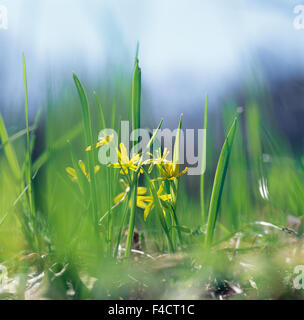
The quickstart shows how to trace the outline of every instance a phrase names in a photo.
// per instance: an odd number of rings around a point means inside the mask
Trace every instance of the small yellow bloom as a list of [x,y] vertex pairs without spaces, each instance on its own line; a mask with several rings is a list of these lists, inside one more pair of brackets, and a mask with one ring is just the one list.
[[[77,174],[75,169],[71,167],[67,167],[69,168],[66,168],[66,171],[69,175],[72,181],[75,182],[78,180]],[[90,174],[87,172],[85,164],[82,160],[79,160],[78,164],[81,170],[86,177],[89,182],[90,182]],[[95,174],[100,170],[100,166],[98,165],[97,164],[94,168],[94,172]]]
[[[122,180],[121,179],[121,183],[124,190],[125,191],[117,195],[114,199],[114,203],[117,205],[118,203],[122,202],[126,199],[130,189],[129,185],[128,185]],[[145,209],[147,205],[142,199],[141,197],[147,193],[147,188],[143,187],[138,187],[137,190],[137,206],[143,209]],[[131,199],[129,202],[129,207],[131,207]]]
[[[165,148],[162,156],[159,148],[156,152],[156,158],[152,159],[151,162],[151,166],[156,165],[159,171],[162,175],[164,177],[162,177],[155,179],[155,181],[168,180],[173,180],[185,174],[188,170],[187,166],[183,171],[179,172],[179,164],[174,164],[173,161],[170,161],[166,159],[169,153],[169,151]],[[149,171],[153,170],[150,166]]]
[[[113,140],[114,136],[113,134],[111,135],[109,135],[99,138],[98,142],[96,144],[95,149],[96,149],[104,145],[108,144]],[[93,149],[92,146],[88,146],[85,150],[86,151],[91,151]]]
[[[141,202],[145,204],[144,213],[144,220],[146,221],[147,218],[150,212],[154,207],[155,206],[154,201],[154,199],[152,195],[148,196],[139,196]],[[169,194],[163,194],[164,188],[164,181],[160,186],[158,191],[157,192],[158,198],[162,201],[168,201],[172,199],[172,196]],[[164,216],[166,215],[164,209],[163,212]]]
[[115,163],[108,165],[114,168],[121,168],[120,173],[124,175],[128,174],[129,170],[134,171],[138,170],[137,169],[137,165],[140,159],[140,154],[133,155],[131,159],[129,158],[126,147],[123,143],[120,143],[120,152],[117,148],[116,150],[118,157],[118,163]]
[[67,166],[66,171],[69,175],[72,181],[74,182],[78,181],[77,180],[76,170],[74,168],[68,167]]

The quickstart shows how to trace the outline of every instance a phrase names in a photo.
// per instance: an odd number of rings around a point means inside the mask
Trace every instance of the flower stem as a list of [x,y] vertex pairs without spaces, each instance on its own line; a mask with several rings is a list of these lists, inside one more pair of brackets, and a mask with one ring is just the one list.
[[135,224],[136,213],[137,193],[137,187],[138,183],[137,178],[138,177],[137,174],[134,174],[133,177],[133,184],[131,188],[131,210],[129,224],[127,239],[125,254],[125,257],[129,257],[131,252],[132,241],[133,239],[133,235]]

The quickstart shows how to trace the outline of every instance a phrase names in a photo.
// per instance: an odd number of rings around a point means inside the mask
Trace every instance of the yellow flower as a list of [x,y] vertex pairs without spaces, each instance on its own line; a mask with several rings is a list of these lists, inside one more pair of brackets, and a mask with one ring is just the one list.
[[[74,168],[70,167],[66,168],[66,171],[69,175],[72,181],[75,182],[78,180],[76,170]],[[78,164],[81,170],[86,177],[89,182],[90,182],[90,175],[91,174],[87,173],[85,163],[81,160],[79,160]],[[100,170],[100,166],[98,165],[97,164],[94,168],[94,172],[95,174]]]
[[[147,218],[150,212],[154,207],[155,206],[154,201],[154,199],[152,195],[148,196],[141,196],[137,197],[140,198],[140,202],[144,204],[145,205],[144,212],[144,220],[146,221]],[[168,201],[172,199],[172,196],[169,194],[163,194],[164,188],[164,183],[162,183],[159,188],[157,192],[158,198],[162,201]],[[163,212],[164,216],[166,215],[164,209]]]
[[118,163],[108,165],[114,168],[121,168],[120,173],[124,175],[124,174],[128,174],[129,170],[136,171],[137,169],[137,165],[140,159],[140,154],[133,155],[131,159],[129,159],[127,151],[125,145],[122,143],[120,143],[120,152],[117,148],[116,150],[118,157]]
[[[111,135],[107,135],[103,137],[99,138],[98,142],[96,144],[95,149],[96,149],[104,145],[108,144],[113,140],[114,136],[113,134]],[[92,150],[92,146],[88,146],[85,150],[86,151],[90,151]]]
[[144,162],[145,165],[150,164],[150,166],[148,170],[148,173],[151,173],[152,170],[154,165],[160,164],[164,162],[165,161],[167,161],[166,158],[168,156],[169,152],[166,147],[165,149],[164,147],[164,151],[162,156],[161,154],[161,150],[160,149],[156,150],[156,157],[155,157],[150,153],[147,154],[150,156],[150,159],[149,159],[145,161]]
[[[122,180],[121,179],[121,184],[124,190],[125,191],[119,194],[114,198],[114,202],[116,205],[124,201],[127,197],[129,190],[130,192],[130,187]],[[137,190],[137,206],[143,209],[145,209],[147,205],[142,199],[142,196],[146,194],[147,190],[145,187],[138,187]],[[129,202],[129,207],[131,207],[131,199]]]
[[[159,148],[156,152],[156,158],[152,159],[151,162],[151,166],[156,165],[159,171],[159,172],[164,176],[159,178],[155,179],[155,181],[168,180],[173,180],[185,174],[188,170],[187,166],[183,171],[179,172],[179,164],[174,164],[173,161],[170,161],[166,159],[169,153],[169,151],[165,147],[163,154],[162,156]],[[149,171],[153,170],[150,166]]]

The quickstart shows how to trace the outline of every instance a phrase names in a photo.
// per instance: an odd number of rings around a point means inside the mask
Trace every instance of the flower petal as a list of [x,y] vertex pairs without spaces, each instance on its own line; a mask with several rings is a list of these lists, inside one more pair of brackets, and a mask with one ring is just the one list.
[[127,164],[129,163],[129,159],[126,147],[125,146],[123,143],[120,143],[121,157],[121,163],[123,164]]

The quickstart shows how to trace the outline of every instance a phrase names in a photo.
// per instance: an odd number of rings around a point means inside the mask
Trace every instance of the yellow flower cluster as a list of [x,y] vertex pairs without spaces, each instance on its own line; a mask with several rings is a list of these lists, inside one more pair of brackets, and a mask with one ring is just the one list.
[[[66,170],[70,177],[73,182],[79,181],[78,180],[77,173],[75,169],[70,167],[69,166]],[[82,160],[79,160],[78,164],[82,172],[85,176],[90,183],[90,174],[87,172],[85,164]],[[95,174],[100,170],[100,166],[98,165],[97,164],[94,168],[94,172]]]
[[[141,154],[135,154],[130,158],[124,144],[120,142],[119,149],[116,149],[118,159],[118,163],[109,164],[110,167],[120,169],[120,174],[124,176],[128,176],[128,183],[121,179],[123,192],[117,195],[114,199],[115,206],[127,199],[131,188],[129,184],[131,183],[129,173],[130,171],[143,173],[142,165],[149,165],[148,173],[151,173],[154,166],[156,166],[161,176],[153,180],[153,184],[157,181],[162,181],[157,192],[158,199],[162,202],[167,202],[172,200],[172,195],[165,192],[164,184],[164,180],[168,180],[171,181],[180,177],[186,173],[188,168],[186,168],[182,171],[179,171],[179,165],[167,159],[169,152],[166,147],[162,154],[160,148],[156,152],[155,156],[150,155],[151,159],[145,161],[141,161]],[[148,190],[144,187],[137,187],[137,196],[136,205],[144,210],[144,219],[146,220],[149,214],[154,207],[155,206],[152,194],[147,194]],[[109,143],[113,140],[113,136],[106,136],[99,139],[99,140],[96,144],[95,148],[101,147]],[[74,168],[68,167],[66,170],[73,182],[78,181],[77,173]],[[86,169],[84,162],[80,160],[78,164],[82,172],[90,183],[90,176]],[[96,165],[94,169],[95,174],[99,171],[100,166]],[[85,151],[89,151],[93,150],[92,146],[88,146]],[[131,206],[131,200],[129,200],[129,206]],[[166,212],[163,210],[164,216]]]

